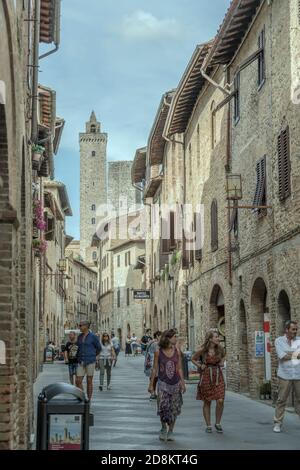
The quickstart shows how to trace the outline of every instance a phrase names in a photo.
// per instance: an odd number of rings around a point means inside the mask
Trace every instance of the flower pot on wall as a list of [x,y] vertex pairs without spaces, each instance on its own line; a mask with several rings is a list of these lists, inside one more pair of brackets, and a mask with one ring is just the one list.
[[36,152],[32,154],[32,169],[37,170],[39,170],[40,167],[42,154]]

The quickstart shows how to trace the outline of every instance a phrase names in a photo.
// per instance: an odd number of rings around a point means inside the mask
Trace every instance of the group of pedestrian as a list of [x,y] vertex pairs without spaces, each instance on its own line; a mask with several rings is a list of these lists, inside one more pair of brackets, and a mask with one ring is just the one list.
[[69,369],[69,375],[71,384],[76,386],[83,390],[83,380],[86,375],[87,389],[87,396],[90,401],[93,393],[93,379],[95,370],[100,370],[99,382],[100,380],[99,390],[103,391],[105,375],[106,375],[107,389],[110,390],[111,376],[112,366],[116,365],[118,355],[120,351],[120,345],[119,340],[114,336],[111,340],[108,333],[103,333],[100,338],[90,331],[90,323],[87,321],[81,321],[79,327],[81,332],[76,339],[76,332],[70,332],[69,336],[69,340],[66,344],[65,349],[65,361],[68,365]]
[[[174,441],[174,429],[177,418],[181,412],[183,401],[183,395],[186,389],[182,364],[182,354],[178,345],[178,337],[177,330],[172,329],[162,332],[156,331],[152,340],[150,329],[143,338],[145,342],[144,355],[145,353],[144,370],[146,376],[150,378],[148,390],[152,400],[157,399],[157,412],[161,422],[161,429],[159,433],[159,439],[165,441]],[[211,402],[216,401],[215,420],[215,430],[219,433],[223,433],[221,422],[224,408],[225,390],[225,381],[223,375],[223,370],[225,358],[225,352],[220,343],[220,339],[216,330],[210,330],[206,335],[205,340],[200,349],[193,354],[192,361],[199,371],[200,378],[197,388],[196,399],[203,401],[203,414],[206,425],[206,433],[213,433],[213,428],[211,422]],[[279,366],[277,374],[279,383],[278,388],[278,397],[276,405],[273,432],[280,432],[283,420],[285,409],[290,392],[294,390],[295,400],[295,409],[300,418],[300,337],[297,337],[298,326],[296,321],[288,321],[285,325],[285,335],[275,340],[275,346],[279,362]]]
[[133,331],[132,335],[128,334],[126,338],[125,345],[125,357],[133,356],[137,356],[138,354],[139,344],[138,339],[134,332]]

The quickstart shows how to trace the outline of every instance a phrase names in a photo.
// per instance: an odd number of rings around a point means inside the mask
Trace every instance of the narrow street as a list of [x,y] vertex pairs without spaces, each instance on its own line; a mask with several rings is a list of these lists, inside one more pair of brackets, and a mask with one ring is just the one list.
[[[147,381],[143,373],[143,357],[137,357],[125,358],[122,352],[117,365],[113,370],[112,390],[100,392],[98,388],[99,382],[98,372],[94,379],[94,395],[91,411],[94,415],[94,425],[91,429],[90,450],[209,450],[257,450],[300,449],[299,430],[299,418],[293,413],[286,413],[283,432],[277,435],[272,431],[273,413],[273,406],[251,400],[238,394],[227,391],[223,424],[224,434],[206,434],[202,416],[201,402],[195,401],[196,385],[188,383],[182,413],[178,420],[175,437],[177,441],[166,444],[158,440],[158,434],[160,427],[158,418],[156,414],[156,404],[149,401],[147,391]],[[46,364],[35,385],[35,400],[42,388],[48,384],[61,381],[68,381],[68,369],[62,362],[53,364]]]

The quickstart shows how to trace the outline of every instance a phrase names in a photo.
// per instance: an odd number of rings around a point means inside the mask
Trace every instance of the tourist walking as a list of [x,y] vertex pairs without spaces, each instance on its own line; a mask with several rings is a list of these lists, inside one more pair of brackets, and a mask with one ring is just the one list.
[[119,338],[112,333],[111,335],[111,339],[113,346],[115,354],[115,358],[113,362],[113,366],[115,367],[116,365],[118,356],[120,352],[121,347],[120,346],[120,342]]
[[300,336],[297,337],[298,326],[296,321],[289,320],[285,324],[285,335],[277,338],[275,341],[276,352],[279,360],[279,365],[277,373],[278,381],[278,397],[276,405],[274,421],[275,424],[273,429],[275,433],[280,433],[284,417],[287,401],[292,389],[294,391],[295,403],[295,411],[300,416]]
[[106,371],[107,381],[107,390],[110,390],[111,374],[112,364],[116,357],[114,349],[113,344],[110,339],[109,334],[103,333],[100,343],[101,347],[101,350],[99,358],[100,374],[100,383],[99,390],[101,391],[103,390],[104,382],[105,371]]
[[75,331],[74,333],[72,330],[69,334],[69,341],[66,343],[64,352],[65,362],[65,363],[68,364],[70,383],[73,385],[77,384],[76,383],[76,375],[78,363],[78,348]]
[[132,354],[135,356],[137,355],[138,341],[136,336],[134,332],[133,334],[132,332],[131,341]]
[[171,329],[164,332],[161,337],[159,343],[159,348],[154,355],[154,363],[150,383],[148,390],[152,395],[156,392],[154,386],[156,377],[158,377],[157,387],[158,393],[157,405],[158,409],[157,413],[160,417],[162,427],[158,438],[165,441],[174,441],[173,433],[177,417],[180,413],[183,402],[182,395],[185,391],[185,385],[179,353],[176,347],[177,338],[175,330]]
[[[159,341],[161,337],[161,331],[156,331],[154,334],[154,339],[148,342],[148,344],[145,352],[144,371],[145,375],[151,380],[152,371],[154,362],[154,357],[155,353],[159,348]],[[156,376],[154,379],[153,383],[154,393],[150,395],[150,400],[154,400],[157,399],[156,389],[158,377]]]
[[126,338],[125,345],[125,357],[131,356],[132,354],[131,338],[132,337],[128,334]]
[[225,354],[224,350],[220,343],[219,334],[215,331],[209,331],[206,335],[204,343],[200,350],[195,353],[192,357],[192,362],[199,368],[200,374],[200,379],[197,392],[197,400],[201,400],[204,402],[203,407],[203,413],[206,424],[206,433],[212,433],[211,418],[211,402],[215,400],[216,402],[216,417],[215,428],[218,433],[222,433],[221,419],[223,414],[225,393],[225,382],[223,377],[222,368],[224,364]]
[[146,332],[141,339],[141,350],[144,355],[146,352],[147,347],[149,342],[152,341],[151,330],[152,329],[147,329]]
[[87,395],[89,400],[91,400],[93,392],[93,375],[94,375],[96,359],[99,354],[101,350],[101,346],[98,337],[89,330],[90,324],[88,320],[82,320],[79,325],[81,333],[78,337],[77,341],[78,349],[78,365],[76,375],[76,386],[83,390],[83,386],[82,383],[85,376],[87,376]]

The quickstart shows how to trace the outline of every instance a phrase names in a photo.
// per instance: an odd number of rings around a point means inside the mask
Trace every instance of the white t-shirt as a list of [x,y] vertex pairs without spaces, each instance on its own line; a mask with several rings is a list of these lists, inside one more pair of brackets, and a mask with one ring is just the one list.
[[[287,380],[300,380],[300,359],[297,359],[297,357],[300,353],[300,337],[297,337],[293,340],[291,340],[291,346],[288,342],[287,336],[285,335],[280,337],[275,340],[275,346],[278,358],[279,358],[279,365],[277,375],[280,378]],[[291,360],[282,360],[285,355],[290,352],[294,353]]]
[[100,359],[111,359],[112,357],[112,351],[113,345],[111,342],[106,344],[105,345],[100,342],[101,346]]

